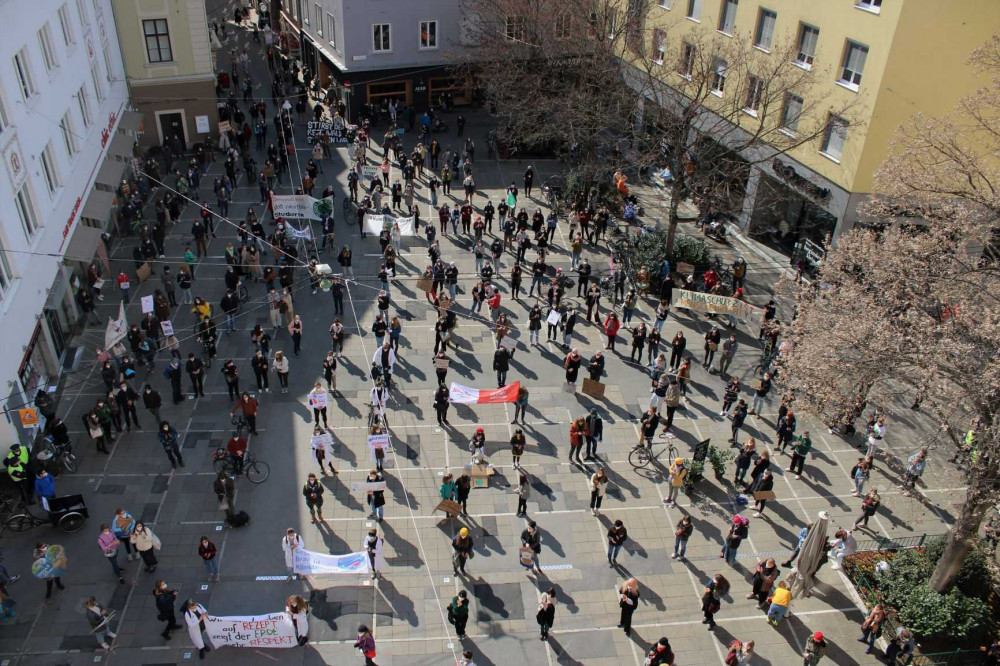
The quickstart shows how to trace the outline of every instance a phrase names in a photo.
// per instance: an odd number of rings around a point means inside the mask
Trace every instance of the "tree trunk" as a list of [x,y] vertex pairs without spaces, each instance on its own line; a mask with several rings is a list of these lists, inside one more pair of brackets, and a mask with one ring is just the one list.
[[668,222],[666,248],[666,256],[672,260],[673,252],[673,247],[676,235],[676,230],[678,222],[677,213],[682,187],[679,180],[675,179],[672,189],[671,195],[671,199],[668,212]]
[[[944,551],[933,572],[928,584],[931,589],[942,594],[946,592],[959,572],[966,556],[978,538],[978,530],[983,521],[991,503],[988,495],[971,488],[957,520],[951,531]],[[981,498],[977,502],[976,497]]]

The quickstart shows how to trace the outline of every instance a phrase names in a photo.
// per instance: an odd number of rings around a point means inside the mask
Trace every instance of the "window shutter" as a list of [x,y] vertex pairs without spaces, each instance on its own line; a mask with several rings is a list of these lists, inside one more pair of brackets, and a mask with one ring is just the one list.
[[863,73],[867,55],[867,49],[860,45],[851,43],[849,47],[847,62],[846,67],[854,73],[859,75]]
[[775,25],[775,15],[766,11],[762,16],[762,24],[760,40],[760,45],[766,48],[770,48],[771,47]]

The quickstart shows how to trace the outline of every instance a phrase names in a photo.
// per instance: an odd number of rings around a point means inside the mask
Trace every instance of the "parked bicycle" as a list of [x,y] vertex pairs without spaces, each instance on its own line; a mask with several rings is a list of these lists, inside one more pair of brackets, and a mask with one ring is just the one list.
[[671,462],[678,457],[678,449],[671,443],[666,450],[662,450],[658,453],[654,453],[652,445],[644,442],[635,446],[631,451],[628,458],[630,464],[636,469],[648,466],[650,462],[656,460],[666,451]]
[[72,473],[77,471],[78,465],[75,455],[72,452],[72,445],[69,441],[65,445],[56,444],[50,434],[43,439],[39,449],[35,456],[42,464],[51,469],[53,474],[57,475],[64,469]]
[[48,512],[47,516],[39,516],[33,513],[27,504],[22,501],[5,522],[6,527],[16,533],[22,533],[40,525],[51,524],[68,533],[79,532],[89,515],[87,508],[82,495],[71,495],[42,500],[42,505]]

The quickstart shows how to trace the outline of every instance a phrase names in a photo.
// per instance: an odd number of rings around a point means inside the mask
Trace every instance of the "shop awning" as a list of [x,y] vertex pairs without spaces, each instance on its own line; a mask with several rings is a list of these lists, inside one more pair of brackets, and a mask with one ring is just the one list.
[[116,133],[111,142],[109,150],[109,156],[116,155],[127,159],[131,158],[132,153],[133,139],[125,134]]
[[[94,189],[91,193],[86,203],[83,208],[82,215],[84,217],[98,220],[104,223],[108,218],[112,205],[115,199],[115,194],[108,192]],[[92,246],[89,252],[93,252]],[[82,255],[73,255],[76,256],[84,256]]]
[[117,190],[118,185],[121,181],[125,166],[125,163],[117,160],[113,155],[109,155],[105,160],[98,173],[96,179],[97,182],[110,188],[113,190]]
[[[66,254],[67,259],[74,261],[88,262],[92,260],[95,254],[98,243],[101,242],[102,231],[79,222],[67,247]],[[107,194],[97,190],[94,194]],[[90,201],[95,200],[92,194]],[[84,216],[87,216],[85,207]]]
[[127,110],[123,112],[123,116],[119,122],[118,129],[130,132],[139,131],[143,124],[143,114],[139,112],[131,110]]

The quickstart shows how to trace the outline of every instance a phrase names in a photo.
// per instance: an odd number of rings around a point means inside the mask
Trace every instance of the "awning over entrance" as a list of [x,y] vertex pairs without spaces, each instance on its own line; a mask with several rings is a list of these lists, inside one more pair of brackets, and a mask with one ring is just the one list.
[[119,124],[118,129],[130,132],[139,131],[143,124],[143,114],[139,112],[131,110],[125,110]]
[[[91,261],[94,256],[98,245],[101,241],[102,230],[79,223],[73,234],[66,251],[67,259],[85,262]],[[96,198],[92,195],[89,200],[87,206]],[[108,194],[96,190],[93,194]],[[87,216],[87,210],[85,205],[83,216]]]
[[[98,220],[103,222],[107,220],[110,211],[115,198],[113,193],[94,189],[91,193],[86,203],[83,208],[82,215],[84,217]],[[84,227],[80,225],[74,235],[73,241]],[[93,252],[93,246],[90,249],[91,256]],[[99,237],[100,231],[97,231]],[[76,256],[84,256],[82,255],[73,255]]]
[[133,141],[131,137],[121,133],[116,133],[111,142],[109,150],[109,158],[113,155],[128,159],[131,158]]
[[125,163],[119,161],[113,156],[109,156],[105,161],[98,172],[96,180],[97,182],[110,188],[116,190],[124,172]]

